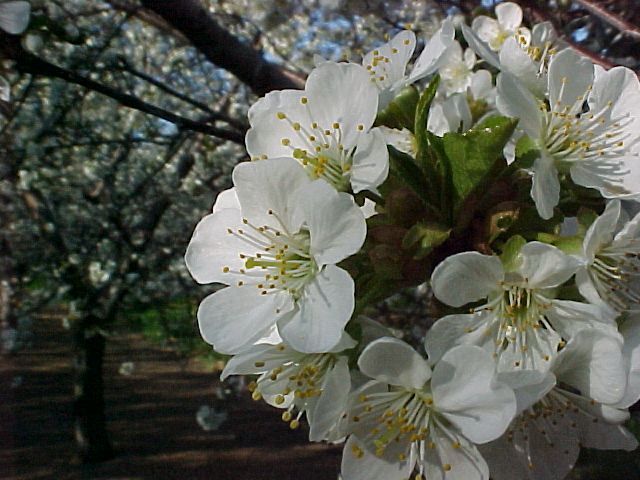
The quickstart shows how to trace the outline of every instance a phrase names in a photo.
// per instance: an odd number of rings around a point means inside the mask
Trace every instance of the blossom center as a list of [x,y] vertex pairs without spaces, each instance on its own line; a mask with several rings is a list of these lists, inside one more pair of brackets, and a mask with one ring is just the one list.
[[[291,138],[286,137],[281,139],[282,145],[291,149],[291,155],[304,166],[311,179],[323,179],[340,191],[346,191],[349,187],[355,147],[348,148],[342,143],[346,133],[343,126],[338,121],[329,126],[319,125],[316,121],[306,125],[293,121],[284,112],[279,112],[275,115],[279,121],[287,122],[292,132]],[[361,133],[365,129],[364,125],[357,125],[357,131]],[[307,105],[306,99],[302,98],[302,104]]]
[[[359,400],[359,407],[350,419],[355,430],[362,430],[363,434],[356,434],[376,456],[383,457],[390,461],[403,461],[415,456],[423,456],[426,449],[436,449],[438,442],[449,441],[452,448],[461,448],[457,434],[451,431],[449,422],[437,412],[429,386],[427,384],[423,389],[415,390],[392,386],[390,392],[382,392],[360,395]],[[357,458],[362,458],[363,452],[354,444],[352,453]],[[416,478],[422,478],[424,467],[423,462],[418,463],[419,472]],[[444,472],[452,470],[452,464],[445,463],[440,466]]]
[[247,220],[242,220],[247,229],[227,229],[227,233],[243,240],[255,253],[251,254],[241,253],[238,257],[244,261],[244,267],[234,271],[229,267],[224,267],[222,272],[240,275],[242,279],[237,281],[237,286],[253,286],[259,289],[261,294],[265,295],[278,291],[287,291],[297,299],[301,296],[305,286],[313,279],[318,271],[318,266],[309,251],[310,247],[310,236],[308,230],[302,229],[295,233],[290,233],[284,226],[277,215],[269,209],[269,214],[275,217],[277,227],[267,225],[256,226]]
[[[610,305],[620,312],[635,309],[640,306],[640,253],[620,252],[613,248],[608,248],[596,255],[594,260],[589,269],[590,276],[598,291]],[[640,241],[635,240],[635,249],[640,251]]]
[[621,166],[619,159],[626,151],[625,141],[629,135],[623,128],[631,121],[628,117],[611,118],[609,112],[612,105],[611,101],[599,111],[583,111],[586,93],[568,101],[562,98],[567,79],[563,78],[559,99],[551,107],[541,102],[543,133],[540,146],[554,159],[557,167],[561,170],[567,170],[574,162],[587,165],[610,183],[629,172]]

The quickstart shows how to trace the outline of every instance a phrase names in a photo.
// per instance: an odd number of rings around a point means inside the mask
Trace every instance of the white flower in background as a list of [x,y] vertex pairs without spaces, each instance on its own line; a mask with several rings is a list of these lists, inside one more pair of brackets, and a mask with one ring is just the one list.
[[258,344],[252,346],[230,359],[221,376],[222,381],[229,375],[246,374],[261,375],[249,387],[255,400],[262,398],[270,405],[285,409],[281,417],[294,429],[298,427],[300,419],[305,412],[310,426],[310,441],[337,440],[333,436],[340,419],[344,412],[351,384],[347,357],[338,352],[354,346],[356,342],[345,334],[340,342],[331,352],[321,353],[303,353],[297,351],[284,342],[277,344]]
[[599,68],[594,71],[594,66],[589,60],[568,49],[554,56],[550,63],[548,75],[548,104],[539,100],[510,73],[504,72],[498,78],[498,107],[503,114],[519,119],[519,126],[536,144],[541,154],[532,167],[533,182],[531,194],[541,218],[552,218],[554,207],[558,204],[560,192],[559,174],[568,174],[574,183],[586,187],[598,189],[605,198],[637,198],[640,193],[640,166],[638,147],[640,135],[640,83],[635,73],[625,67],[618,67],[606,72]]
[[323,180],[311,181],[296,160],[284,158],[241,163],[233,171],[235,194],[227,193],[221,199],[226,208],[213,207],[215,212],[203,218],[197,226],[187,250],[185,260],[190,273],[200,283],[219,282],[230,286],[217,291],[203,300],[197,313],[202,337],[221,353],[236,353],[269,334],[277,324],[280,335],[297,350],[304,352],[326,352],[337,344],[354,309],[354,284],[349,274],[334,264],[358,251],[365,239],[366,227],[364,217],[350,195],[338,192]]
[[128,361],[124,362],[122,362],[120,366],[118,371],[120,375],[127,376],[129,376],[133,374],[135,370],[135,366],[134,362]]
[[219,411],[208,405],[201,405],[196,413],[196,421],[204,431],[215,431],[225,422],[228,417],[228,412],[223,410]]
[[[634,450],[637,446],[637,441],[620,423],[628,418],[627,405],[620,405],[628,380],[624,357],[630,357],[629,353],[623,354],[621,340],[616,336],[610,336],[598,330],[587,329],[581,331],[560,351],[547,376],[537,385],[531,385],[515,390],[521,412],[502,438],[480,447],[495,480],[561,480],[572,469],[577,459],[581,446],[590,448]],[[635,338],[625,338],[625,348],[639,356],[640,322],[633,325]],[[640,397],[640,392],[636,390],[634,402]]]
[[2,76],[0,76],[0,100],[7,102],[10,100],[11,94],[11,86],[7,80]]
[[388,42],[364,55],[362,64],[370,76],[370,80],[379,90],[380,96],[378,110],[383,109],[389,104],[398,90],[407,85],[406,67],[412,56],[415,49],[416,41],[415,34],[409,30],[404,30],[397,34]]
[[96,261],[91,261],[88,267],[89,280],[96,286],[100,285],[110,279],[111,273],[108,265],[104,265],[100,262]]
[[414,470],[418,471],[416,478],[441,479],[487,480],[489,476],[487,465],[474,444],[487,442],[501,435],[513,418],[516,410],[516,401],[512,390],[494,379],[494,363],[488,354],[479,348],[471,346],[459,346],[448,351],[433,368],[407,344],[395,338],[386,337],[374,341],[365,348],[358,361],[359,370],[373,379],[354,392],[348,416],[350,436],[345,446],[342,463],[342,475],[345,480],[373,480],[391,478],[409,478]]
[[630,219],[618,200],[613,200],[607,203],[604,213],[594,221],[585,234],[582,257],[584,264],[576,274],[576,283],[582,295],[592,303],[605,304],[617,312],[632,311],[640,311],[640,213]]
[[517,4],[509,2],[505,2],[497,5],[495,9],[497,20],[486,16],[479,16],[474,19],[471,27],[478,37],[489,45],[492,50],[499,51],[506,39],[513,38],[522,39],[523,42],[528,42],[530,35],[529,30],[521,26],[522,20],[522,10]]
[[441,136],[448,132],[458,132],[461,128],[464,133],[471,128],[473,121],[466,95],[462,94],[454,94],[444,100],[437,101],[433,103],[429,111],[429,115],[427,123],[427,129],[436,135]]
[[0,28],[10,34],[16,35],[22,33],[28,27],[30,12],[30,4],[26,1],[8,1],[10,2],[0,3]]
[[425,47],[416,61],[410,74],[405,74],[407,64],[411,58],[416,44],[415,34],[410,31],[403,31],[399,33],[390,41],[365,55],[362,63],[369,75],[371,82],[377,86],[380,92],[379,110],[385,108],[392,100],[396,92],[402,88],[428,76],[436,72],[440,66],[447,51],[454,41],[455,30],[453,24],[450,20],[445,20],[440,28],[426,43]]
[[468,48],[463,52],[459,43],[454,41],[443,56],[439,70],[443,86],[448,94],[455,93],[465,93],[470,86],[474,72],[473,71],[476,61],[476,56],[472,49]]
[[506,71],[517,77],[522,84],[537,96],[544,97],[546,91],[545,78],[550,59],[558,52],[558,44],[554,28],[549,22],[544,22],[534,26],[531,34],[525,29],[525,35],[518,36],[512,35],[505,38],[497,53],[471,29],[465,25],[462,25],[462,32],[470,47],[474,50],[476,54],[490,65],[502,71]]
[[363,190],[374,190],[386,179],[388,172],[388,153],[380,130],[371,128],[377,114],[378,102],[378,89],[370,80],[365,69],[355,64],[324,62],[310,73],[304,90],[287,90],[271,92],[254,104],[249,111],[250,128],[246,136],[246,149],[254,160],[281,157],[293,157],[303,165],[311,179],[323,179],[342,192],[351,189],[355,192]]
[[555,299],[556,288],[571,278],[579,266],[577,260],[551,245],[538,242],[530,242],[523,246],[517,257],[513,271],[506,272],[500,258],[473,252],[466,252],[448,257],[435,268],[431,279],[434,295],[445,304],[457,307],[486,298],[486,303],[471,309],[472,313],[449,315],[437,321],[427,334],[425,346],[430,359],[436,360],[455,345],[469,343],[481,346],[489,351],[497,358],[499,371],[532,370],[547,371],[561,344],[583,328],[598,328],[615,332],[616,324],[602,309],[595,305],[574,301]]

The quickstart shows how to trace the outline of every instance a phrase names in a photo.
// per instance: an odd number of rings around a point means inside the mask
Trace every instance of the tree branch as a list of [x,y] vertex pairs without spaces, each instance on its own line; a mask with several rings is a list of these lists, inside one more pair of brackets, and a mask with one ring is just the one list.
[[38,76],[45,76],[58,78],[102,94],[115,100],[122,105],[131,108],[150,114],[168,121],[180,128],[199,132],[229,140],[242,145],[244,144],[244,133],[240,132],[222,129],[183,117],[143,101],[138,98],[70,71],[57,66],[38,57],[23,49],[18,38],[0,32],[0,56],[16,61],[15,67],[18,71]]
[[156,13],[188,39],[209,61],[235,75],[241,81],[247,85],[258,95],[263,95],[272,90],[279,89],[299,89],[304,87],[304,79],[297,74],[283,67],[268,61],[256,50],[230,33],[219,25],[198,0],[142,0],[143,7]]
[[207,105],[179,92],[151,76],[143,72],[138,71],[130,65],[124,57],[120,57],[119,60],[121,70],[139,78],[155,86],[159,89],[195,107],[208,113],[207,119],[216,121],[219,120],[227,123],[236,129],[243,132],[249,127],[242,122],[221,113],[213,110]]
[[592,14],[597,17],[615,27],[615,28],[636,39],[640,39],[640,29],[627,22],[618,16],[608,11],[596,3],[590,0],[575,0],[575,2],[579,4]]

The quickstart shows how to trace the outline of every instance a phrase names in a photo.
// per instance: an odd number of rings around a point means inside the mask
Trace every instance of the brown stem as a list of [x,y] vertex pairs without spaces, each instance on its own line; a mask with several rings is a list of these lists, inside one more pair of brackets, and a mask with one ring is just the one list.
[[640,29],[639,29],[618,16],[608,11],[596,3],[590,0],[573,0],[577,3],[581,5],[592,14],[626,34],[637,39],[640,39]]
[[12,59],[16,62],[15,67],[20,72],[36,75],[59,78],[68,82],[76,84],[109,97],[115,100],[122,105],[150,114],[168,121],[181,128],[199,132],[229,140],[242,145],[244,144],[244,137],[243,133],[214,127],[205,123],[198,122],[178,115],[148,103],[134,96],[125,93],[60,67],[38,57],[23,49],[17,37],[0,34],[0,57]]

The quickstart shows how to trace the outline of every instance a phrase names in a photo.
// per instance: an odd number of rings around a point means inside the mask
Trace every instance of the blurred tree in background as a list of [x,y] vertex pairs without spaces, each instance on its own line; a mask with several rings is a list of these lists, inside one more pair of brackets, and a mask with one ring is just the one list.
[[[317,55],[334,60],[355,59],[404,27],[413,28],[422,40],[430,36],[440,19],[450,15],[472,16],[491,12],[493,1],[447,0],[382,1],[376,0],[255,1],[249,0],[32,0],[30,26],[21,36],[0,32],[1,74],[11,83],[11,100],[0,100],[0,307],[4,350],[15,350],[28,327],[28,319],[36,312],[55,305],[73,305],[77,352],[74,414],[80,450],[85,461],[100,461],[113,455],[104,422],[101,368],[105,339],[117,324],[137,324],[166,333],[192,350],[199,341],[193,307],[204,293],[189,277],[181,259],[195,223],[212,204],[217,192],[230,186],[230,169],[246,155],[243,147],[247,109],[260,96],[273,89],[300,88]],[[519,0],[529,21],[551,20],[563,40],[604,66],[620,64],[640,70],[640,3],[636,0]],[[161,313],[171,305],[171,322]]]

